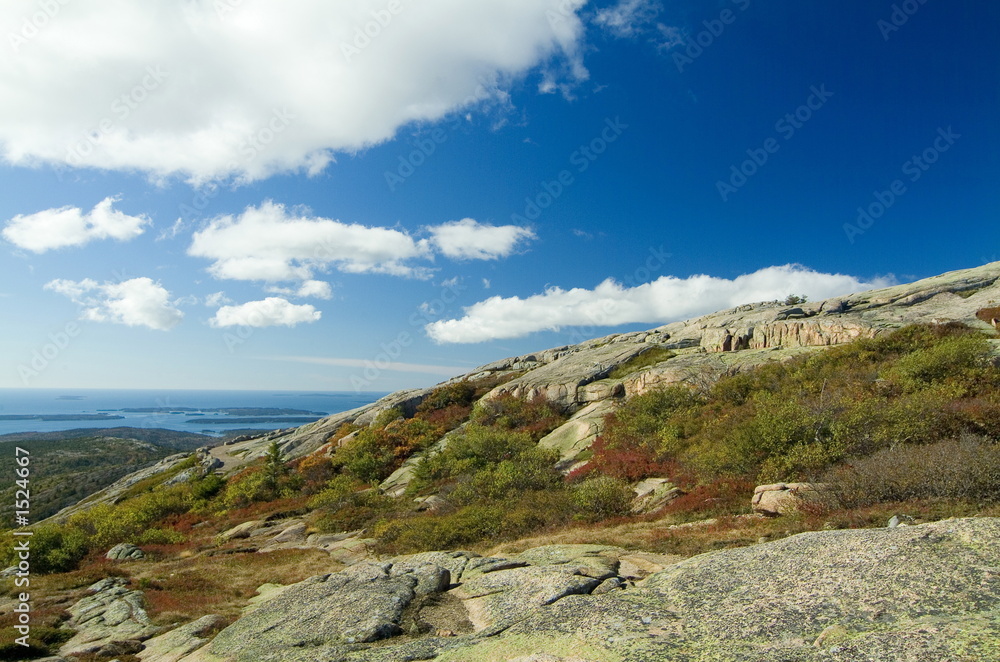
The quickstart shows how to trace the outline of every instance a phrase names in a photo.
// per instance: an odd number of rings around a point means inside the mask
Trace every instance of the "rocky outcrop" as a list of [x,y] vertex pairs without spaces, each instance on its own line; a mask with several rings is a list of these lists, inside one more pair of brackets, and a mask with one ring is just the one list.
[[143,662],[177,662],[189,654],[201,648],[210,641],[211,635],[220,628],[225,621],[220,615],[208,615],[163,634],[152,638],[145,642],[141,651],[136,654]]
[[61,655],[81,654],[102,651],[115,654],[128,654],[141,649],[131,642],[139,642],[160,633],[163,629],[153,626],[144,608],[144,599],[141,591],[127,589],[127,579],[112,577],[97,582],[87,590],[92,594],[75,603],[68,611],[71,615],[68,625],[77,632],[60,650]]
[[575,467],[578,456],[589,448],[603,430],[606,416],[614,411],[616,405],[612,402],[605,401],[593,403],[585,407],[575,414],[562,425],[554,430],[539,441],[539,447],[558,451],[560,455],[560,467],[567,472]]
[[369,558],[372,540],[362,537],[363,531],[359,530],[334,533],[318,533],[310,531],[306,521],[298,517],[268,521],[253,520],[242,523],[218,535],[216,540],[221,544],[237,541],[241,541],[242,545],[238,547],[228,547],[208,553],[213,554],[240,553],[266,553],[289,549],[315,549],[327,552],[332,559],[346,565],[354,565]]
[[[993,332],[991,311],[1000,301],[1000,262],[953,272],[913,283],[793,306],[775,302],[749,304],[646,331],[613,335],[486,364],[450,381],[477,379],[506,380],[485,396],[491,399],[507,393],[526,398],[543,396],[563,407],[573,418],[542,442],[560,452],[561,469],[572,470],[578,455],[589,447],[600,431],[604,416],[623,400],[669,384],[684,384],[699,388],[709,386],[721,376],[741,372],[773,361],[784,361],[861,337],[868,337],[911,323],[941,323],[956,321]],[[288,459],[304,456],[324,446],[344,424],[369,425],[383,412],[395,408],[410,416],[433,388],[396,392],[368,406],[341,413],[295,429],[282,430],[211,449],[203,459],[200,470],[232,471],[264,454],[272,440],[277,442]],[[62,519],[95,503],[113,502],[138,481],[170,470],[187,457],[180,454],[126,478],[55,517]],[[652,366],[629,371],[630,361],[655,348],[671,350],[674,355]],[[393,495],[404,492],[417,457],[384,484],[384,491]],[[1000,343],[994,359],[1000,364]]]
[[126,543],[121,543],[111,548],[106,554],[105,557],[110,560],[126,561],[133,560],[140,560],[146,557],[141,549],[134,545]]
[[672,484],[668,478],[649,478],[640,482],[633,488],[636,494],[632,504],[631,511],[636,514],[656,512],[671,502],[684,494],[679,488]]
[[[670,383],[707,386],[723,375],[749,369],[768,362],[786,360],[823,348],[878,334],[907,324],[957,321],[992,330],[991,320],[977,319],[977,313],[1000,303],[1000,262],[902,285],[792,306],[775,301],[743,305],[690,320],[671,323],[652,330],[613,335],[488,363],[450,381],[473,379],[506,380],[485,397],[490,398],[506,393],[525,398],[544,396],[573,414],[595,403],[610,406],[624,399]],[[399,408],[408,416],[433,389],[428,388],[397,392],[373,404],[283,433],[278,440],[287,457],[299,457],[319,449],[344,423],[367,425],[386,409]],[[616,378],[609,377],[613,371],[653,348],[671,349],[676,355],[659,363]],[[246,440],[226,449],[244,459],[263,456],[270,437]],[[566,430],[559,446],[573,447],[593,438],[593,428],[580,425],[580,436],[574,441]]]
[[897,528],[812,532],[746,548],[712,552],[674,563],[671,558],[594,545],[558,545],[536,548],[511,557],[481,557],[465,552],[434,552],[363,565],[271,591],[209,645],[171,662],[295,661],[320,659],[341,662],[395,662],[401,660],[435,660],[439,662],[509,662],[532,660],[644,662],[649,660],[760,662],[776,660],[815,662],[982,660],[995,659],[1000,633],[997,611],[1000,600],[1000,518],[970,518]]

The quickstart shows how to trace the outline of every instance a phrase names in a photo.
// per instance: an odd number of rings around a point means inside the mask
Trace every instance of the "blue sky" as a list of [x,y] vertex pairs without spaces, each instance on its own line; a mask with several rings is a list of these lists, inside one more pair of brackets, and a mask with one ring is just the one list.
[[0,10],[0,301],[0,387],[186,388],[385,391],[432,384],[492,360],[800,292],[816,299],[998,261],[1000,146],[1000,5],[988,1],[824,2],[617,0],[354,0],[350,2],[214,0],[84,3],[8,0]]

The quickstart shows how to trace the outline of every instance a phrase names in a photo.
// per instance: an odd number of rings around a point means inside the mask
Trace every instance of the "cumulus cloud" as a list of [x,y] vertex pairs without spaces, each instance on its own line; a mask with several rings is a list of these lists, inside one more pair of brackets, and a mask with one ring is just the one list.
[[335,220],[293,213],[280,204],[265,202],[261,206],[248,208],[238,216],[225,216],[212,220],[206,228],[194,234],[188,254],[215,260],[209,270],[216,278],[275,282],[286,281],[310,281],[315,270],[333,266],[347,273],[384,273],[402,276],[424,276],[425,270],[407,265],[406,261],[430,255],[427,247],[400,230],[343,223]]
[[127,241],[138,237],[151,222],[145,215],[131,216],[114,209],[113,204],[119,201],[121,197],[107,197],[88,212],[76,207],[53,208],[28,215],[18,215],[8,221],[2,232],[4,238],[19,247],[37,253],[43,253],[50,250],[83,245],[95,240],[108,239]]
[[471,218],[466,218],[461,220],[448,222],[428,229],[432,236],[431,243],[446,257],[460,260],[477,259],[481,260],[496,259],[509,256],[521,242],[536,238],[535,233],[529,229],[514,225],[498,226],[482,224]]
[[142,326],[157,330],[168,330],[180,323],[184,315],[176,306],[168,291],[158,283],[149,278],[141,277],[117,283],[111,282],[99,283],[90,279],[76,281],[57,279],[46,284],[44,288],[68,297],[83,308],[81,318],[93,321],[115,323],[130,326]]
[[506,88],[532,71],[558,71],[577,80],[585,78],[580,42],[585,28],[576,13],[587,0],[404,0],[397,4],[379,0],[301,0],[273,1],[161,0],[58,3],[57,12],[35,31],[30,18],[40,12],[36,0],[7,0],[0,5],[0,25],[10,51],[0,67],[0,85],[6,103],[0,105],[0,153],[9,164],[26,165],[49,163],[117,170],[141,170],[155,177],[181,175],[196,183],[223,178],[253,180],[288,171],[320,172],[340,152],[353,152],[391,139],[402,126],[505,101]]
[[429,278],[432,274],[430,267],[413,264],[416,260],[432,260],[436,251],[454,259],[496,259],[510,255],[521,242],[536,236],[531,230],[515,226],[489,226],[469,218],[426,228],[431,238],[417,239],[401,229],[365,226],[294,212],[282,205],[267,201],[257,207],[250,207],[238,216],[227,215],[214,219],[202,230],[194,234],[187,254],[214,260],[209,270],[216,278],[272,282],[304,281],[298,290],[272,286],[269,292],[301,297],[331,298],[330,284],[313,279],[314,273],[331,267],[347,273],[380,273],[404,277]]
[[804,294],[816,300],[894,284],[894,279],[882,278],[867,282],[848,275],[822,273],[797,265],[772,266],[732,279],[695,275],[684,279],[666,276],[649,283],[629,288],[609,278],[593,289],[577,288],[566,290],[555,287],[529,297],[493,297],[465,308],[463,318],[433,322],[425,327],[429,336],[439,343],[471,343],[524,336],[539,331],[555,331],[568,326],[613,326],[631,323],[667,323],[752,302],[782,299],[791,293]]
[[646,25],[653,21],[662,9],[662,5],[656,0],[620,0],[616,5],[599,10],[594,17],[593,22],[617,38],[631,38],[640,33]]
[[295,305],[285,299],[277,297],[269,297],[260,301],[252,301],[241,305],[225,306],[219,309],[214,317],[210,320],[210,324],[215,327],[245,326],[258,328],[274,326],[282,326],[293,327],[301,323],[310,323],[318,321],[322,314],[311,305]]

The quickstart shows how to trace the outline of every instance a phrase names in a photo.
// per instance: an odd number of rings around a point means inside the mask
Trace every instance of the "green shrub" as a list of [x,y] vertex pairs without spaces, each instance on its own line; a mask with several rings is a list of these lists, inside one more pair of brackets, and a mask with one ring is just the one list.
[[309,502],[309,507],[315,509],[321,508],[336,509],[344,506],[351,502],[353,495],[364,488],[365,484],[350,475],[342,474],[331,479],[322,490],[311,498]]
[[207,501],[219,494],[226,485],[226,480],[217,474],[209,473],[201,478],[191,481],[191,496],[196,501]]
[[855,458],[828,471],[821,480],[835,485],[843,505],[849,507],[866,507],[877,503],[896,502],[912,499],[938,498],[959,499],[994,503],[1000,501],[1000,446],[989,440],[968,435],[959,438],[927,444],[903,445],[883,449],[867,457]]
[[549,526],[565,524],[572,517],[573,506],[566,490],[548,490],[539,492],[526,492],[515,500],[469,505],[447,514],[427,514],[382,522],[373,529],[382,551],[395,554],[414,553],[424,551],[455,549],[485,543],[492,544],[529,535]]
[[563,477],[554,467],[559,457],[556,452],[532,448],[515,457],[479,469],[456,488],[451,497],[454,502],[460,504],[469,504],[481,501],[494,501],[503,500],[530,490],[542,490],[559,488]]
[[565,420],[565,416],[556,405],[541,396],[527,400],[519,398],[509,393],[504,393],[494,398],[478,401],[472,410],[471,421],[478,425],[528,433],[532,439],[537,440],[557,427]]
[[[84,532],[75,528],[46,523],[32,527],[33,534],[30,539],[31,557],[31,571],[39,574],[72,571],[89,551],[89,540]],[[15,542],[13,536],[8,535],[3,542],[3,562],[5,567],[19,564],[19,560],[14,547]]]
[[682,387],[668,387],[632,398],[607,419],[605,429],[593,448],[593,456],[586,468],[573,473],[573,478],[598,473],[632,481],[650,475],[668,475],[688,487],[725,477],[765,481],[810,479],[848,455],[862,456],[896,444],[924,444],[952,437],[966,431],[994,434],[1000,430],[996,414],[1000,412],[1000,370],[986,362],[990,344],[980,333],[958,324],[915,325],[785,362],[771,364],[720,379],[702,395]]
[[497,465],[506,460],[517,460],[537,449],[529,433],[517,432],[471,424],[461,434],[451,437],[445,449],[431,456],[423,458],[416,466],[414,472],[416,482],[421,488],[434,482],[465,476],[469,477],[493,465]]
[[974,376],[978,369],[985,367],[990,351],[990,346],[985,337],[978,335],[962,335],[943,338],[929,347],[920,348],[901,358],[889,372],[889,376],[900,383],[905,390],[912,391],[949,380],[961,382]]
[[319,507],[321,512],[314,522],[314,526],[322,532],[341,532],[368,528],[394,510],[395,502],[374,488],[350,491],[345,485],[338,488],[332,488],[317,496],[323,495],[319,502],[325,504]]
[[463,380],[455,383],[441,386],[435,389],[420,405],[417,409],[418,414],[441,410],[453,405],[466,406],[472,405],[476,396],[476,388],[472,383]]
[[361,430],[352,440],[337,449],[332,458],[333,467],[345,472],[364,483],[377,484],[386,478],[401,465],[403,461],[415,453],[426,448],[438,440],[443,433],[443,428],[420,418],[412,418],[407,420],[394,419],[383,427],[375,426]]
[[375,534],[382,546],[399,553],[453,549],[458,548],[484,540],[498,538],[503,528],[504,511],[501,506],[476,505],[466,507],[452,514],[436,516],[418,516],[405,519],[390,520],[376,527]]
[[598,476],[578,483],[572,486],[572,497],[574,505],[579,512],[579,518],[591,521],[596,521],[630,513],[632,503],[636,495],[631,486],[623,481],[607,476]]

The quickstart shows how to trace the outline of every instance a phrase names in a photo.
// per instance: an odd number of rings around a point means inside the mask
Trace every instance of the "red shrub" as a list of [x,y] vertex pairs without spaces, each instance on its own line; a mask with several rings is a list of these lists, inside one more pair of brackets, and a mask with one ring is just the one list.
[[658,460],[648,447],[630,445],[610,448],[603,437],[598,437],[591,448],[594,454],[588,464],[570,473],[568,480],[576,480],[594,473],[598,473],[631,482],[654,476],[671,476],[677,473],[678,468],[675,462]]

